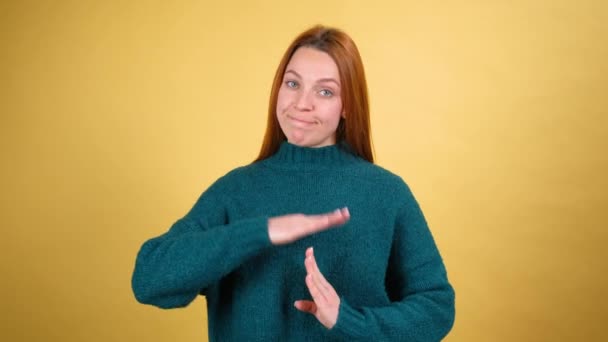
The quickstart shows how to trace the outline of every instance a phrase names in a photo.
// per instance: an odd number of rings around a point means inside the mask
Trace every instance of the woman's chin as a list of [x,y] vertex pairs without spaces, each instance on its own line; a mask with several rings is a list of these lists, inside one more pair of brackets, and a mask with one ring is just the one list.
[[305,134],[299,134],[295,133],[297,134],[291,134],[288,138],[288,142],[294,145],[302,147],[309,147],[312,145],[309,140],[307,135]]
[[307,147],[316,148],[323,147],[335,144],[335,139],[326,139],[324,140],[316,139],[308,134],[292,134],[287,137],[287,141],[292,144],[301,147]]
[[293,145],[295,145],[301,147],[312,147],[312,145],[307,143],[304,141],[288,140],[289,143]]

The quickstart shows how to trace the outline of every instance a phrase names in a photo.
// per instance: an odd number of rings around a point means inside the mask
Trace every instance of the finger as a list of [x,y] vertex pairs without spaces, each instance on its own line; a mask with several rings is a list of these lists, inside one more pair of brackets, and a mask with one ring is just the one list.
[[317,306],[325,307],[327,303],[326,299],[321,292],[319,288],[313,279],[313,276],[310,274],[308,274],[305,279],[306,284],[313,300]]
[[313,230],[317,231],[325,229],[331,227],[341,225],[345,223],[349,220],[350,216],[347,208],[343,208],[341,209],[337,209],[333,212],[317,215],[310,215],[309,218],[311,219],[313,226]]
[[327,290],[328,290],[333,287],[329,284],[323,274],[318,267],[314,253],[314,250],[310,249],[312,250],[311,257],[313,266],[319,281],[322,286]]
[[332,292],[333,288],[326,279],[318,267],[314,254],[314,250],[311,246],[310,248],[308,248],[306,253],[308,262],[310,269],[308,267],[306,270],[313,274],[313,278],[325,297],[327,298]]
[[319,293],[318,298],[323,301],[317,303],[323,306],[327,305],[332,298],[332,291],[331,287],[327,282],[323,280],[323,276],[319,273],[317,268],[313,265],[314,261],[311,257],[308,257],[306,261],[308,274],[315,289]]
[[313,301],[305,300],[299,300],[294,302],[294,306],[299,310],[301,311],[310,313],[314,315],[317,311],[317,307],[316,305]]
[[347,222],[350,217],[350,213],[349,213],[347,208],[345,207],[346,208],[336,209],[335,211],[326,214],[330,225],[341,225]]
[[341,208],[340,210],[342,214],[347,220],[350,219],[350,213],[348,207],[343,207],[345,208]]

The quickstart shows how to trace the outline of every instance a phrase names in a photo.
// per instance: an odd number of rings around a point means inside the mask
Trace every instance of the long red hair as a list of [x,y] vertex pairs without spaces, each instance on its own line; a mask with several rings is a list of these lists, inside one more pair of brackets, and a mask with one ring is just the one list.
[[275,153],[286,138],[280,127],[276,114],[277,99],[287,65],[297,49],[301,47],[310,47],[324,52],[331,56],[337,65],[339,71],[341,86],[341,97],[345,118],[341,120],[336,133],[336,142],[346,142],[355,154],[366,160],[373,163],[373,156],[370,125],[369,104],[366,80],[362,61],[358,50],[353,40],[341,30],[318,25],[311,28],[300,34],[290,45],[284,54],[277,69],[271,90],[268,111],[267,126],[261,149],[256,161],[266,159]]

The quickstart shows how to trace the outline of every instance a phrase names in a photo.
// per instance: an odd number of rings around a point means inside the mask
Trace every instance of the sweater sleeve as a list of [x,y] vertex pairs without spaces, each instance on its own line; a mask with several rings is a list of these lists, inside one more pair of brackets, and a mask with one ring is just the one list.
[[186,306],[208,287],[232,271],[249,258],[272,244],[268,238],[267,217],[257,217],[228,223],[226,208],[221,199],[221,193],[212,186],[202,195],[187,215],[173,224],[169,231],[144,243],[138,253],[132,278],[132,288],[136,298],[139,302],[163,308],[173,308]]
[[337,323],[330,331],[345,340],[414,341],[440,341],[452,328],[455,316],[454,291],[447,278],[446,270],[433,238],[418,204],[406,185],[406,204],[397,216],[394,239],[387,272],[386,287],[392,304],[382,307],[359,307],[349,304],[348,299],[342,298]]

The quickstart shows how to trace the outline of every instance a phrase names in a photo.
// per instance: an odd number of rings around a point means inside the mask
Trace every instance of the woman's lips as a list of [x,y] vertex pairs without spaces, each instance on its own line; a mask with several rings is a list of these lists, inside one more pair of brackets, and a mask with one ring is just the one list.
[[312,125],[316,123],[313,121],[304,120],[293,116],[288,114],[287,117],[292,120],[298,123],[304,124],[307,125]]

